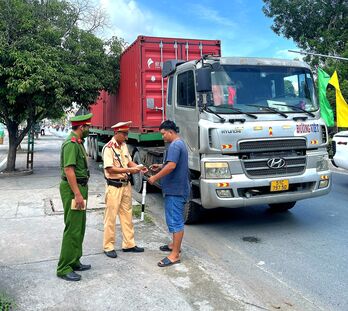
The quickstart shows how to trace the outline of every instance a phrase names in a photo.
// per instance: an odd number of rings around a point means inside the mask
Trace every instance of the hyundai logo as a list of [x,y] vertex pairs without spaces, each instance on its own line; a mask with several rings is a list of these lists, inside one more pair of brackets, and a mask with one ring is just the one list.
[[286,164],[285,160],[282,158],[270,158],[267,162],[268,167],[274,169],[278,169],[283,168]]

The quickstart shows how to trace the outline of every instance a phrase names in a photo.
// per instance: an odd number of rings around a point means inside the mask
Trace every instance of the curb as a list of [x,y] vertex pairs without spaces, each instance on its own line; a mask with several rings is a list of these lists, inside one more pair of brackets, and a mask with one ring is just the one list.
[[13,177],[20,176],[24,176],[33,174],[33,170],[31,169],[25,169],[23,170],[19,170],[12,172],[0,172],[0,178]]

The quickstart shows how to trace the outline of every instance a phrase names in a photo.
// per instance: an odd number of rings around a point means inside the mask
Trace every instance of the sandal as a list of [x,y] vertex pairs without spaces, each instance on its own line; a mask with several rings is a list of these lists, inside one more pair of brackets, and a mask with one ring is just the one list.
[[[171,247],[170,249],[168,244],[166,245],[161,246],[158,248],[162,251],[167,252],[171,252],[172,251]],[[181,254],[181,249],[180,252]]]
[[158,266],[161,267],[167,267],[181,262],[180,259],[174,262],[173,262],[167,257],[166,257],[163,259],[159,262],[158,261]]
[[161,246],[158,248],[162,251],[166,252],[167,251],[171,252],[172,251],[171,247],[170,249],[168,244]]

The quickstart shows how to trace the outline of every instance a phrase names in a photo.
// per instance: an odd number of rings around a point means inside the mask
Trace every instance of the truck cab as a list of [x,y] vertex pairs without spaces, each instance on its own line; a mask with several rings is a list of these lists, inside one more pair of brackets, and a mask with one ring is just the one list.
[[167,78],[166,118],[174,120],[179,128],[180,134],[186,143],[189,154],[189,165],[192,184],[191,200],[186,206],[186,222],[193,222],[198,219],[202,208],[209,209],[220,207],[231,208],[267,204],[275,211],[285,211],[293,207],[297,201],[327,194],[331,186],[331,174],[329,170],[327,149],[328,133],[324,122],[321,118],[312,74],[308,65],[299,61],[253,58],[206,57],[188,62],[173,60],[165,62],[163,66],[163,77]]

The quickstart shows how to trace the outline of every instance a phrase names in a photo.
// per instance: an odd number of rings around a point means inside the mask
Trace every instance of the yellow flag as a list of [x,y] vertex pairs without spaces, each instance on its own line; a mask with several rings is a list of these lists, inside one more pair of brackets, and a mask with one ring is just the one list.
[[348,105],[345,100],[341,92],[338,79],[337,72],[335,71],[331,77],[328,83],[335,87],[336,93],[336,107],[337,123],[337,127],[348,127]]

